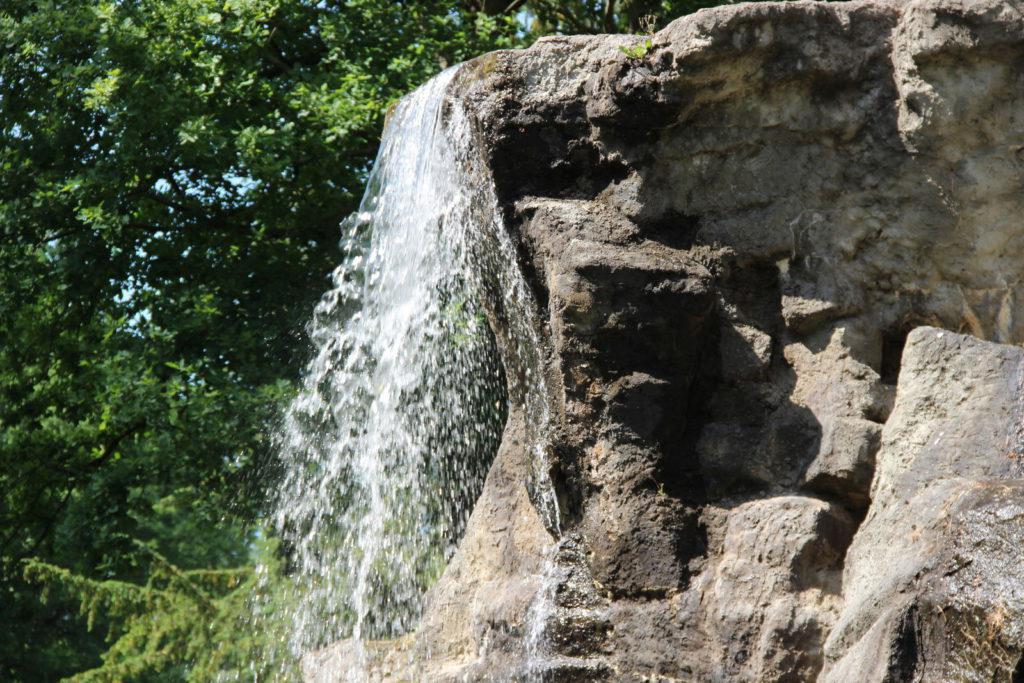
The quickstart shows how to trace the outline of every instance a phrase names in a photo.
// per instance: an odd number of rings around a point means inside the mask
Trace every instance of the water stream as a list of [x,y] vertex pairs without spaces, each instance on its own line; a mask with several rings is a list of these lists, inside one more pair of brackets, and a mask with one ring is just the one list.
[[[536,325],[528,288],[518,268],[515,247],[499,224],[491,181],[473,151],[473,130],[463,110],[444,96],[457,70],[451,68],[400,102],[391,114],[360,210],[342,225],[344,261],[333,274],[333,285],[316,308],[310,327],[314,350],[300,393],[287,410],[277,439],[285,472],[277,494],[272,522],[285,547],[294,587],[289,599],[290,638],[286,645],[296,657],[345,637],[356,643],[356,657],[348,663],[350,680],[361,680],[366,657],[362,641],[403,635],[416,627],[425,589],[442,570],[460,536],[501,437],[507,400],[523,401],[531,418],[541,480],[548,413]],[[505,373],[487,318],[502,321]],[[544,496],[552,519],[558,519],[552,496]]]

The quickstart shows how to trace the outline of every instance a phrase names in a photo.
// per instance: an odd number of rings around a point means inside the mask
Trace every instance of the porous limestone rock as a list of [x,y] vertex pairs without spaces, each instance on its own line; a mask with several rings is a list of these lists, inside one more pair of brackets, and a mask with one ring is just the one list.
[[[527,425],[537,416],[513,404],[503,443],[459,550],[429,599],[420,629],[392,647],[374,645],[370,667],[381,680],[712,681],[1023,681],[1024,621],[1024,495],[1021,397],[1024,297],[1024,3],[1004,0],[865,0],[744,4],[699,11],[654,34],[649,53],[633,59],[618,49],[640,39],[628,36],[545,38],[529,49],[488,54],[463,66],[450,93],[476,122],[479,153],[534,294],[553,424],[545,451],[561,514],[554,523],[537,513]],[[318,657],[343,657],[343,644]],[[498,340],[510,337],[495,318]]]
[[1009,680],[1024,648],[1024,571],[1019,565],[1019,549],[1024,548],[1024,484],[1019,433],[1023,407],[1024,353],[1022,349],[923,327],[912,332],[905,347],[895,407],[883,430],[869,512],[846,556],[843,583],[844,606],[825,647],[829,660],[824,681],[875,680]]

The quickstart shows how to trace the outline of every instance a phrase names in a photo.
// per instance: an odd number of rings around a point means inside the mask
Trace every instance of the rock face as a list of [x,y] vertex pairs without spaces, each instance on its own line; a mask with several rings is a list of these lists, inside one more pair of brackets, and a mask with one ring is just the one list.
[[828,639],[825,651],[833,655],[822,679],[829,681],[857,680],[871,672],[869,680],[1007,680],[1020,659],[1024,622],[1024,588],[1021,569],[1014,557],[1024,540],[1024,485],[1020,463],[1021,389],[1024,350],[920,327],[911,334],[905,348],[895,408],[885,426],[878,456],[869,512],[846,555],[843,585],[844,605]]
[[524,428],[532,416],[513,406],[502,446],[459,551],[431,596],[420,630],[395,647],[380,646],[373,675],[385,680],[712,681],[1024,681],[1024,478],[1024,395],[1024,268],[1024,3],[983,0],[750,3],[701,11],[661,30],[643,59],[621,52],[638,37],[608,36],[544,39],[528,50],[490,53],[464,66],[452,94],[472,113],[505,224],[517,242],[537,303],[553,424],[548,457],[562,518],[546,526],[529,496],[532,454]]

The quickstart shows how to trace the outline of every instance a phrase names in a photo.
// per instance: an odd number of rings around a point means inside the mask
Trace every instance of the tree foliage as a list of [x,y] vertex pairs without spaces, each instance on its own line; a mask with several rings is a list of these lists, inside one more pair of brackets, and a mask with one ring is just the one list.
[[534,0],[522,3],[534,23],[530,28],[537,34],[561,33],[572,34],[590,33],[643,32],[663,27],[668,21],[702,8],[725,4],[722,0],[584,0],[580,2],[561,2],[557,0]]
[[146,584],[85,578],[60,567],[35,560],[26,562],[25,575],[30,581],[43,586],[42,600],[46,600],[52,591],[72,592],[80,604],[80,615],[86,619],[87,628],[92,629],[101,613],[115,620],[106,628],[109,645],[99,666],[70,676],[69,683],[117,683],[140,678],[189,681],[298,680],[295,662],[278,660],[282,651],[268,645],[284,637],[285,623],[271,619],[261,619],[262,629],[254,633],[250,610],[255,607],[273,611],[274,600],[251,600],[256,593],[280,594],[278,563],[267,544],[262,545],[263,577],[250,568],[182,570],[154,551],[147,551],[153,560]]
[[[52,681],[84,672],[76,680],[209,680],[254,646],[236,620],[255,579],[247,569],[260,546],[255,520],[273,473],[269,430],[304,361],[303,322],[337,260],[338,223],[357,204],[388,105],[442,68],[490,49],[523,45],[541,33],[636,29],[648,13],[663,20],[705,4],[699,0],[572,2],[505,0],[7,0],[0,5],[0,617],[0,681]],[[38,584],[51,586],[51,600],[42,601]]]
[[137,539],[186,569],[237,566],[248,562],[251,518],[261,499],[250,484],[268,454],[268,430],[302,363],[302,325],[337,258],[338,223],[356,204],[388,104],[441,68],[485,49],[511,44],[514,33],[494,18],[453,11],[449,2],[284,2],[277,0],[151,0],[106,2],[11,0],[0,8],[0,254],[0,557],[3,575],[0,617],[20,628],[0,631],[0,679],[51,681],[93,665],[106,645],[84,629],[66,600],[43,605],[21,576],[20,560],[38,556],[91,579],[144,582],[154,563]]

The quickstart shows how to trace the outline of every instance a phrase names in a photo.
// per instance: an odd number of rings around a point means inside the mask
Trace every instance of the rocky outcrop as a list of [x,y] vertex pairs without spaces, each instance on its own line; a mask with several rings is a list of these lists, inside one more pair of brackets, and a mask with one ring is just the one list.
[[560,519],[546,524],[528,495],[533,453],[524,427],[534,416],[513,408],[502,447],[459,551],[432,595],[419,633],[380,656],[379,677],[391,680],[1024,681],[1024,573],[1018,560],[1024,537],[1022,402],[1024,319],[1024,4],[986,0],[887,1],[747,4],[700,11],[655,34],[648,54],[634,59],[619,49],[642,40],[628,36],[550,38],[527,50],[491,53],[464,66],[452,93],[473,115],[505,225],[516,239],[536,300],[552,416],[547,462],[560,504]]
[[828,639],[825,651],[831,655],[823,680],[1008,680],[1020,657],[1024,625],[1024,589],[1017,553],[1024,539],[1024,482],[1020,460],[1024,366],[1024,349],[991,343],[930,328],[919,328],[910,335],[904,353],[895,409],[885,426],[876,465],[870,510],[846,555],[843,586],[844,605]]

